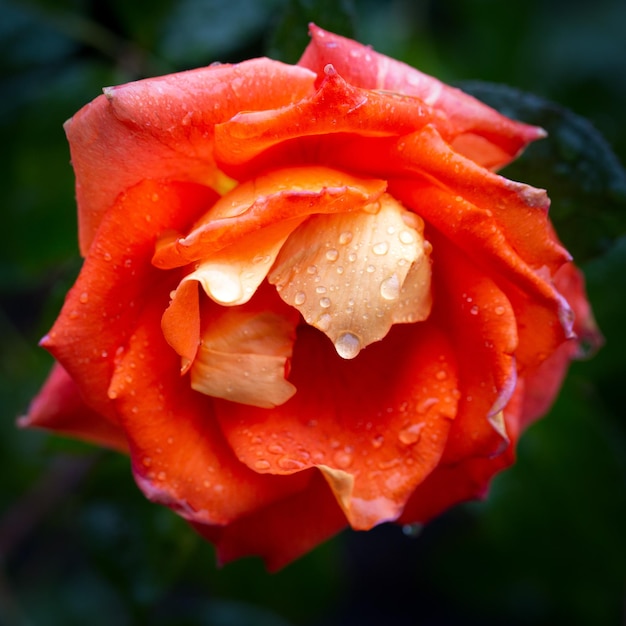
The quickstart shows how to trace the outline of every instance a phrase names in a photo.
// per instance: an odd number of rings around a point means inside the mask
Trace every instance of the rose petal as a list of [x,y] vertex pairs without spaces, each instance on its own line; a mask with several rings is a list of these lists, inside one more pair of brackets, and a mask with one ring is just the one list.
[[516,320],[511,303],[495,282],[472,264],[470,260],[441,235],[432,233],[434,270],[437,278],[434,309],[432,315],[455,346],[458,369],[460,395],[457,416],[453,423],[442,463],[454,464],[468,457],[491,456],[500,453],[507,447],[509,438],[493,420],[508,403],[516,385],[516,362],[514,357],[519,344]]
[[431,307],[430,245],[423,238],[423,223],[419,217],[407,211],[389,195],[385,194],[373,206],[377,211],[313,216],[292,233],[280,252],[268,277],[269,282],[275,285],[282,299],[301,312],[306,322],[325,332],[342,358],[353,358],[366,346],[385,337],[392,324],[417,322],[428,318]]
[[215,418],[212,399],[191,389],[187,378],[179,376],[179,357],[166,343],[161,332],[161,315],[167,301],[167,295],[159,292],[147,297],[141,317],[123,353],[119,357],[109,391],[129,441],[135,478],[148,498],[172,508],[188,520],[204,524],[225,524],[303,489],[308,482],[308,476],[277,477],[257,473],[238,461],[220,431]]
[[339,74],[351,84],[367,89],[385,90],[418,97],[428,105],[445,112],[451,123],[456,139],[452,142],[455,149],[485,167],[496,168],[506,165],[530,142],[545,136],[543,129],[513,121],[460,90],[451,87],[405,64],[375,52],[371,48],[311,25],[310,30],[312,39],[298,64],[316,72],[320,81],[325,67],[332,63]]
[[554,277],[555,286],[571,305],[574,313],[574,337],[563,344],[537,368],[526,373],[524,379],[524,401],[522,422],[525,427],[548,412],[557,396],[572,359],[589,357],[603,344],[603,338],[597,327],[588,301],[585,294],[584,276],[572,263],[563,266]]
[[80,243],[82,254],[86,255],[101,220],[118,195],[148,176],[152,179],[190,181],[220,188],[222,175],[216,168],[213,156],[213,129],[215,124],[226,121],[241,110],[267,110],[287,105],[302,98],[311,91],[315,76],[308,70],[266,59],[256,59],[236,65],[214,66],[135,82],[105,90],[106,96],[101,96],[75,114],[65,125],[77,182],[76,191],[79,210]]
[[468,457],[464,461],[447,464],[443,462],[419,485],[407,503],[397,523],[408,524],[418,522],[426,522],[457,504],[469,500],[485,497],[490,482],[496,474],[513,463],[515,456],[515,446],[518,437],[522,395],[517,389],[504,411],[506,429],[511,438],[511,445],[506,448],[502,454],[490,457]]
[[430,184],[409,183],[398,181],[391,184],[392,193],[407,206],[414,209],[466,254],[469,259],[486,274],[493,278],[512,304],[518,321],[520,340],[516,355],[519,368],[534,367],[571,335],[571,313],[568,304],[551,283],[549,272],[540,273],[532,269],[510,245],[487,210],[477,207]]
[[324,69],[324,79],[317,92],[310,94],[304,99],[281,109],[240,113],[228,121],[217,125],[215,131],[215,142],[216,158],[220,166],[230,171],[239,171],[234,166],[245,164],[247,172],[251,161],[268,149],[291,140],[300,142],[302,138],[341,133],[355,133],[368,137],[395,136],[412,133],[428,124],[434,124],[444,136],[450,134],[445,117],[416,98],[397,94],[374,92],[350,85],[329,66]]
[[244,183],[222,198],[196,223],[186,237],[174,240],[169,238],[157,247],[153,260],[156,267],[167,269],[184,265],[190,262],[209,259],[216,253],[233,243],[244,245],[244,238],[270,226],[281,229],[280,223],[289,222],[285,227],[287,232],[298,225],[298,221],[316,213],[330,213],[360,210],[364,206],[377,200],[386,188],[386,182],[378,179],[361,179],[340,171],[318,166],[278,169]]
[[[359,175],[386,177],[392,183],[397,180],[405,187],[410,186],[410,179],[416,179],[420,189],[424,184],[424,179],[449,193],[452,199],[458,197],[482,209],[502,231],[509,242],[526,262],[536,269],[546,266],[554,271],[572,258],[553,235],[547,216],[549,202],[545,191],[512,181],[488,171],[453,151],[432,126],[428,126],[419,132],[396,139],[381,139],[375,143],[353,140],[333,143],[324,154],[325,163],[341,168],[348,168]],[[415,210],[426,219],[430,219],[429,204],[416,202]],[[454,232],[455,220],[449,222],[448,231]],[[486,227],[474,224],[474,228],[489,232]]]
[[351,362],[339,358],[326,340],[314,329],[302,326],[296,345],[290,378],[299,392],[284,405],[270,410],[260,410],[225,402],[216,402],[216,412],[223,431],[239,459],[254,470],[286,476],[313,467],[321,468],[353,528],[365,529],[398,516],[406,500],[415,487],[438,463],[456,408],[456,370],[454,352],[446,337],[426,321],[421,324],[394,327],[383,342],[375,343]]
[[200,525],[194,525],[197,531],[216,545],[219,562],[223,564],[242,557],[252,555],[261,557],[269,571],[275,571],[285,566],[335,534],[347,525],[346,519],[328,485],[318,473],[314,473],[306,489],[238,520],[224,527]]
[[31,403],[27,414],[18,420],[18,426],[23,427],[32,427],[49,429],[122,451],[126,451],[128,447],[124,432],[114,424],[86,406],[82,400],[77,386],[62,366],[56,363],[53,367],[46,381],[36,397]]
[[113,371],[116,352],[124,347],[135,326],[145,299],[152,290],[165,288],[167,294],[172,287],[163,287],[163,275],[150,264],[157,233],[171,227],[186,228],[195,215],[203,212],[203,208],[214,201],[216,194],[208,188],[192,184],[163,184],[152,181],[144,181],[121,196],[105,216],[76,282],[68,294],[62,310],[53,327],[42,343],[66,369],[79,388],[87,405],[115,422],[117,417],[108,397],[107,392]]
[[287,307],[273,306],[261,306],[271,300],[267,298],[256,300],[246,305],[228,309],[212,306],[212,316],[205,310],[202,316],[204,327],[201,336],[201,345],[190,371],[192,388],[207,395],[222,398],[243,404],[266,408],[272,408],[285,402],[296,393],[296,388],[286,378],[289,372],[296,327],[299,320],[297,313]]

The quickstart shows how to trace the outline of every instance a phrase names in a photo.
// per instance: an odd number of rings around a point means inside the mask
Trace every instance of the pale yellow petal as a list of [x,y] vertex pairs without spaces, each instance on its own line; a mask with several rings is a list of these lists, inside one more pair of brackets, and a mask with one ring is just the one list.
[[195,270],[184,278],[184,281],[195,280],[199,282],[207,295],[217,303],[226,306],[240,305],[248,302],[268,273],[281,247],[292,232],[301,223],[302,219],[284,221],[263,229],[222,250],[197,266]]
[[267,278],[277,289],[282,299],[299,310],[306,322],[324,332],[333,342],[339,355],[345,358],[353,358],[366,346],[383,338],[388,332],[392,324],[416,322],[427,318],[432,307],[431,288],[430,245],[423,237],[423,221],[386,193],[369,210],[343,214],[312,216],[287,238]]
[[190,371],[192,388],[204,394],[258,407],[269,408],[282,404],[294,395],[296,388],[286,379],[295,333],[295,324],[272,312],[249,312],[228,308],[220,317],[209,325],[202,335],[202,342]]

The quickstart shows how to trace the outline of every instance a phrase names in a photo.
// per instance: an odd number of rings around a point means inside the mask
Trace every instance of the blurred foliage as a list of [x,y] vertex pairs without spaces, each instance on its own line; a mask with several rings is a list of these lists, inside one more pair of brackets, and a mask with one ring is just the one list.
[[[228,625],[413,625],[617,625],[623,617],[626,582],[626,450],[624,366],[626,271],[624,164],[626,155],[626,38],[626,4],[621,0],[511,0],[505,3],[494,0],[351,0],[136,0],[0,0],[0,110],[4,235],[0,253],[0,452],[4,477],[0,490],[0,624],[43,626],[83,624]],[[308,21],[355,38],[452,83],[462,83],[505,112],[548,128],[552,137],[536,144],[508,174],[551,191],[556,228],[584,266],[596,315],[608,342],[593,360],[576,364],[552,413],[522,437],[517,465],[497,478],[487,501],[460,507],[425,527],[416,538],[391,525],[366,533],[345,533],[271,577],[254,558],[217,569],[212,549],[171,512],[147,503],[132,483],[127,459],[61,438],[15,430],[14,421],[42,382],[52,360],[35,345],[50,325],[80,265],[76,243],[73,177],[61,123],[108,85],[219,61],[233,61],[266,54],[292,63],[304,48]]]

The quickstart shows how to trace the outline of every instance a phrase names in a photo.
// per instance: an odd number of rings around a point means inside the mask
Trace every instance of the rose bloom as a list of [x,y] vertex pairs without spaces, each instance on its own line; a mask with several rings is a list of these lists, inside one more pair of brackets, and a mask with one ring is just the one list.
[[545,192],[494,174],[544,131],[508,119],[464,93],[359,44],[311,26],[312,41],[295,67],[264,58],[233,65],[218,65],[110,88],[65,123],[76,180],[82,269],[53,328],[41,343],[58,361],[20,425],[52,429],[129,452],[136,482],[149,499],[172,508],[215,544],[222,563],[246,555],[260,555],[270,569],[280,568],[346,526],[363,531],[388,520],[402,524],[426,521],[456,503],[483,495],[493,475],[513,462],[515,445],[524,428],[548,409],[581,342],[599,341],[579,273],[552,230]]

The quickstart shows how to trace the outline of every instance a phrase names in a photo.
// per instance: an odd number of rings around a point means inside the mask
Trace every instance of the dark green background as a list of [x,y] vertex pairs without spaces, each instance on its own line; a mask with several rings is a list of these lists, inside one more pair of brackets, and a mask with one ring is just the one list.
[[[621,0],[458,0],[454,1],[294,0],[110,0],[0,0],[0,187],[2,191],[0,259],[0,624],[13,626],[128,625],[413,625],[616,625],[623,623],[626,582],[626,407],[624,306],[626,298],[626,182],[619,162],[626,162],[626,4]],[[520,443],[518,464],[495,481],[488,501],[458,507],[413,536],[389,525],[367,533],[344,533],[275,576],[267,574],[253,558],[216,569],[213,550],[172,513],[146,502],[133,483],[126,458],[61,438],[14,428],[14,418],[25,410],[52,360],[36,345],[53,320],[78,270],[72,172],[61,123],[108,85],[220,61],[235,61],[263,54],[295,62],[307,42],[306,23],[310,21],[348,35],[453,83],[460,83],[508,113],[547,126],[552,138],[533,148],[508,174],[551,191],[556,226],[584,269],[606,345],[593,360],[575,364],[551,416],[531,428]],[[536,96],[525,95],[484,82],[508,86]]]

